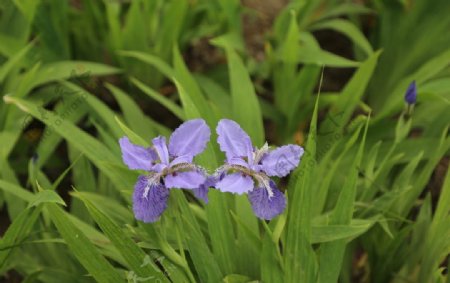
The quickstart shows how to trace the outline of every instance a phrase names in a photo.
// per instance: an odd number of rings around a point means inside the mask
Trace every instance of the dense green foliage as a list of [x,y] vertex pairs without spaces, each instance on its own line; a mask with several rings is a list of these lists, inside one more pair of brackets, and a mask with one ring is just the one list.
[[[450,174],[448,170],[450,110],[450,2],[446,0],[373,0],[364,5],[344,0],[292,0],[279,12],[270,28],[264,31],[264,59],[255,59],[244,36],[242,16],[255,17],[254,11],[235,0],[157,0],[153,1],[89,0],[1,0],[0,5],[0,197],[3,235],[0,242],[0,275],[11,282],[221,282],[450,282],[448,255],[450,251]],[[146,145],[157,135],[169,136],[174,126],[186,119],[204,118],[212,130],[223,116],[237,121],[250,135],[255,145],[297,143],[306,148],[300,166],[288,179],[279,181],[288,198],[288,210],[270,222],[259,221],[253,214],[246,197],[209,191],[209,204],[197,201],[188,190],[171,193],[168,209],[159,222],[152,224],[137,223],[130,208],[131,195],[137,174],[123,165],[117,140],[125,134],[137,144]],[[351,53],[350,58],[325,50],[319,43],[317,33],[344,37]],[[195,161],[211,171],[223,163],[224,157],[215,142],[216,136],[213,130],[212,143]],[[323,68],[354,72],[338,92],[324,89],[322,83],[328,80]],[[407,110],[402,96],[413,79],[418,84],[418,104]],[[197,47],[204,58],[219,57],[194,71],[195,56],[188,57]],[[210,42],[206,48],[199,43]]]

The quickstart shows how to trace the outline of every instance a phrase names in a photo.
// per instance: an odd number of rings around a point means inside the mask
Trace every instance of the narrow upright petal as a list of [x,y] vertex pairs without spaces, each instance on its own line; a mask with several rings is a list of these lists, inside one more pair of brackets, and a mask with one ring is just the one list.
[[263,188],[257,188],[250,192],[249,191],[248,197],[251,203],[254,212],[256,216],[262,219],[269,220],[282,213],[286,206],[286,200],[284,194],[276,188],[274,183],[271,181],[272,192],[273,190],[273,196],[269,198],[267,190]]
[[122,157],[123,161],[130,169],[135,170],[147,170],[147,171],[151,170],[152,163],[157,157],[156,152],[150,148],[146,148],[131,143],[127,137],[122,137],[119,141],[122,153]]
[[153,222],[157,221],[166,208],[169,195],[169,190],[160,184],[148,184],[148,180],[146,176],[139,176],[138,180],[134,188],[133,199],[133,209],[136,219],[140,220],[146,223]]
[[290,173],[294,169],[298,166],[301,157],[304,151],[302,147],[295,145],[286,145],[269,152],[261,161],[262,166],[262,170],[269,176],[274,176],[283,177]]
[[216,188],[223,192],[229,192],[233,193],[240,194],[246,193],[252,190],[254,186],[254,182],[251,177],[244,175],[241,173],[232,173],[234,174],[227,175],[222,178],[216,185]]
[[417,95],[417,93],[416,84],[414,80],[408,87],[407,92],[406,90],[405,96],[404,98],[406,103],[411,105],[416,103]]
[[246,162],[243,158],[239,157],[234,157],[228,160],[228,162],[229,165],[236,165],[248,168],[249,166],[248,162]]
[[188,163],[192,163],[193,156],[189,155],[185,155],[177,157],[170,162],[170,165],[171,167],[177,165],[177,164]]
[[175,172],[177,173],[167,175],[164,179],[165,186],[168,188],[172,188],[193,189],[197,188],[206,181],[206,176],[202,173],[204,172],[192,171],[188,171],[186,172]]
[[158,163],[154,165],[153,165],[151,169],[151,171],[158,172],[156,173],[161,173],[166,167],[167,169],[167,165],[166,164]]
[[169,163],[169,155],[166,142],[166,138],[162,136],[158,136],[152,140],[155,150],[158,155],[161,162],[162,163],[166,165],[170,164]]
[[169,153],[173,156],[180,156],[187,155],[194,156],[200,153],[205,149],[208,142],[210,138],[210,130],[206,123],[203,119],[194,119],[186,122],[179,126],[173,133],[170,138],[169,145]]
[[218,139],[217,140],[220,146],[221,151],[225,152],[227,159],[230,160],[234,157],[246,157],[251,160],[253,151],[251,140],[247,133],[235,122],[227,119],[223,119],[219,121],[216,131],[218,135]]

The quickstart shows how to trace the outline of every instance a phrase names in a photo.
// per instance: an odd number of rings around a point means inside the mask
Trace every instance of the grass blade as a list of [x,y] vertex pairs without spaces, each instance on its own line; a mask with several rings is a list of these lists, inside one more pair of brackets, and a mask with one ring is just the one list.
[[289,195],[287,229],[286,243],[284,259],[285,263],[285,273],[284,282],[316,282],[317,273],[317,267],[316,256],[311,246],[311,235],[312,197],[313,191],[312,184],[316,163],[315,157],[316,155],[316,136],[317,126],[318,98],[317,98],[313,115],[311,122],[306,148],[299,167],[294,173],[288,188]]
[[79,230],[64,213],[64,212],[58,205],[49,203],[46,206],[49,212],[50,218],[65,241],[73,254],[92,276],[99,282],[123,282],[123,278],[115,268],[102,256],[94,245],[89,240],[84,233]]
[[[334,210],[331,217],[330,224],[335,225],[348,225],[351,221],[354,209],[354,204],[356,196],[356,192],[358,176],[360,166],[363,154],[369,121],[368,119],[366,125],[359,148],[353,163],[350,168],[350,172],[343,186]],[[319,282],[328,283],[333,283],[338,281],[347,242],[344,240],[339,240],[323,244],[320,248],[319,273]]]
[[81,199],[84,203],[90,214],[105,234],[111,241],[112,243],[122,255],[133,272],[134,272],[139,276],[146,278],[150,278],[164,282],[169,282],[167,278],[163,276],[162,272],[158,268],[152,261],[145,261],[146,257],[148,257],[144,251],[129,237],[123,232],[121,228],[102,212],[98,209],[85,197],[76,193],[72,194]]

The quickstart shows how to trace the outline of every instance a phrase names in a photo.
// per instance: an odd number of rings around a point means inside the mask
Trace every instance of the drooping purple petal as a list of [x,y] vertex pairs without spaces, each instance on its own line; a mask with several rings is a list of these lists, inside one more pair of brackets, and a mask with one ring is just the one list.
[[155,150],[158,155],[161,162],[162,163],[166,165],[170,164],[169,163],[169,155],[166,142],[166,138],[162,136],[158,136],[152,140]]
[[206,177],[202,172],[194,171],[188,171],[186,172],[175,172],[177,173],[167,175],[164,179],[165,186],[168,188],[194,189],[199,187],[199,186],[205,182],[206,178]]
[[198,187],[199,188],[193,189],[194,196],[202,200],[206,203],[208,203],[208,192],[210,187],[215,187],[216,183],[218,182],[220,177],[217,175],[218,176],[212,175],[214,176],[208,176],[203,184]]
[[221,176],[219,175],[210,175],[212,176],[207,176],[206,180],[205,180],[204,184],[207,188],[211,187],[215,187],[215,185],[216,185],[218,181],[220,181]]
[[149,185],[148,180],[146,176],[139,176],[137,183],[135,184],[133,196],[133,209],[136,219],[140,220],[146,223],[153,222],[157,221],[161,215],[167,207],[167,203],[169,195],[169,190],[161,184],[157,184]]
[[203,184],[199,186],[199,187],[192,190],[196,198],[203,200],[206,203],[208,203],[208,189],[210,189]]
[[122,157],[123,161],[130,169],[135,170],[147,170],[147,171],[151,170],[152,165],[152,161],[154,161],[157,157],[156,152],[150,148],[145,148],[131,143],[128,137],[122,137],[119,141],[122,153]]
[[187,121],[179,126],[173,133],[170,138],[169,145],[169,151],[172,156],[180,156],[187,155],[194,156],[200,153],[205,149],[208,142],[210,138],[210,130],[206,123],[203,119],[195,119]]
[[254,212],[256,216],[262,219],[269,220],[282,213],[286,206],[286,200],[284,194],[276,188],[275,184],[271,181],[272,192],[273,190],[273,196],[269,199],[269,194],[265,188],[257,188],[247,194],[251,204]]
[[410,104],[415,104],[417,99],[417,90],[415,81],[414,81],[410,83],[404,97],[406,103],[412,105]]
[[216,188],[223,192],[229,192],[233,193],[240,194],[246,193],[252,190],[254,186],[254,183],[251,177],[244,175],[241,173],[232,173],[234,174],[227,175],[222,178],[216,185]]
[[223,119],[219,121],[216,131],[218,135],[217,143],[219,143],[221,151],[225,152],[228,161],[234,157],[246,157],[250,160],[253,152],[251,140],[247,133],[235,122],[227,119]]
[[286,145],[269,152],[262,160],[262,170],[269,176],[274,176],[283,177],[287,175],[291,171],[297,167],[299,163],[304,151],[302,147],[295,145]]

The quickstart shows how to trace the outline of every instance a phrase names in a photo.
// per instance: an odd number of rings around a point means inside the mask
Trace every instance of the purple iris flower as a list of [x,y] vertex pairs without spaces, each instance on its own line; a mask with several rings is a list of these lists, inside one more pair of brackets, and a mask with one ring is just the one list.
[[417,90],[415,81],[414,81],[410,83],[404,97],[406,103],[409,105],[415,104],[417,99]]
[[298,166],[301,157],[304,151],[302,147],[295,145],[288,145],[277,148],[273,150],[269,150],[267,143],[260,149],[253,147],[250,137],[241,128],[236,122],[226,119],[222,119],[217,126],[218,141],[220,148],[226,155],[227,163],[218,169],[216,176],[220,176],[218,181],[214,186],[222,192],[229,192],[239,194],[247,193],[254,212],[259,218],[269,220],[283,212],[286,205],[286,200],[284,195],[276,186],[275,182],[269,177],[283,177],[287,175]]
[[148,174],[139,176],[134,188],[133,199],[133,209],[136,219],[146,222],[153,222],[157,221],[166,208],[169,195],[169,189],[175,188],[192,189],[197,197],[207,201],[207,176],[205,170],[197,165],[193,164],[193,158],[204,150],[210,138],[210,130],[204,120],[200,119],[194,119],[186,122],[179,126],[173,133],[170,138],[168,146],[167,146],[165,137],[159,136],[152,140],[153,146],[147,148],[132,144],[127,137],[122,137],[119,141],[122,152],[123,161],[131,170],[145,170]]

